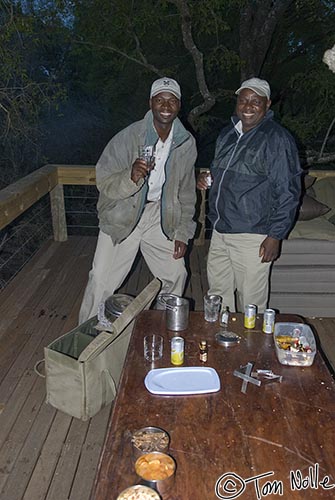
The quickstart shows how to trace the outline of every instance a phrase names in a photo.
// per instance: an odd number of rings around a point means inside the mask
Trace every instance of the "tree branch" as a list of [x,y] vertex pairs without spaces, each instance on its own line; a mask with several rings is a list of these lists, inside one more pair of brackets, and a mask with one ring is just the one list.
[[75,40],[74,43],[93,47],[114,52],[120,55],[133,62],[142,66],[156,74],[160,77],[162,77],[165,75],[158,68],[144,60],[140,60],[131,56],[130,55],[115,47],[108,45],[99,45],[91,42],[87,42],[78,40]]
[[263,0],[249,0],[241,11],[240,16],[240,56],[242,60],[241,75],[241,80],[255,76],[259,76],[269,48],[273,34],[279,21],[288,7],[293,3],[293,0],[279,0],[275,1]]
[[188,121],[195,130],[197,129],[197,120],[200,115],[205,113],[211,109],[215,104],[216,100],[209,90],[207,84],[204,69],[203,55],[198,49],[193,39],[192,32],[192,23],[190,11],[187,0],[167,0],[171,3],[175,4],[181,16],[181,27],[183,40],[185,48],[189,51],[193,59],[196,73],[196,77],[200,92],[203,99],[203,102],[191,110],[188,116]]
[[320,159],[322,158],[324,149],[325,147],[330,134],[331,130],[333,127],[335,123],[335,119],[334,117],[330,125],[331,126],[329,126],[326,134],[320,151],[319,158]]

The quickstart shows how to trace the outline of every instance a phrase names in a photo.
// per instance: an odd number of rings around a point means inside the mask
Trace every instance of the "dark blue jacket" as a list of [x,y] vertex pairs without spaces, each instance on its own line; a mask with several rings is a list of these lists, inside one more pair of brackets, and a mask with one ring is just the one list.
[[301,192],[301,169],[296,145],[294,139],[287,130],[273,120],[273,111],[268,111],[262,121],[255,127],[241,135],[233,125],[239,121],[237,117],[232,117],[232,124],[223,129],[218,138],[216,145],[215,157],[211,166],[211,171],[213,178],[213,183],[209,193],[209,217],[214,229],[220,233],[250,233],[263,234],[278,239],[286,238],[295,220]]

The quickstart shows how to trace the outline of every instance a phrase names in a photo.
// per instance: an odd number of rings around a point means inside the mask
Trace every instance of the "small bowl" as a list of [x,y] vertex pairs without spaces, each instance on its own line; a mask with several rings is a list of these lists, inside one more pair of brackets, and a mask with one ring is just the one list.
[[169,492],[174,485],[176,466],[175,460],[168,454],[157,452],[153,452],[141,456],[136,460],[135,467],[136,474],[141,478],[141,484],[148,486],[157,491],[162,495]]
[[218,331],[220,332],[216,333],[215,338],[217,342],[219,345],[223,345],[225,347],[229,347],[234,346],[239,344],[241,340],[241,337],[233,332],[229,331]]
[[140,429],[134,432],[131,439],[133,449],[133,453],[135,460],[144,454],[155,452],[167,453],[169,449],[169,445],[170,439],[169,434],[165,430],[158,427],[149,426]]
[[161,497],[159,495],[156,491],[149,487],[144,485],[135,485],[129,487],[121,492],[116,500],[127,500],[135,498],[139,498],[142,500],[160,500]]

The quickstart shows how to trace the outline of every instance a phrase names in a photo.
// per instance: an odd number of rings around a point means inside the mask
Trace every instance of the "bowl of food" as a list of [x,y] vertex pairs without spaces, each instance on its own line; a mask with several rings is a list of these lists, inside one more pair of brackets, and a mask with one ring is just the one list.
[[278,360],[282,364],[287,365],[307,367],[312,365],[317,350],[315,338],[309,325],[301,323],[283,322],[275,323],[274,336],[275,347]]
[[158,493],[150,487],[142,485],[135,485],[129,487],[120,493],[116,500],[160,500],[160,497]]
[[169,448],[169,444],[170,440],[169,435],[166,431],[158,427],[149,426],[140,429],[134,432],[131,439],[133,450],[135,460],[144,454],[155,452],[167,453]]
[[162,494],[166,493],[173,488],[176,469],[176,464],[173,458],[168,454],[157,452],[153,452],[140,456],[135,463],[135,469],[136,473],[141,479],[141,483],[152,488]]

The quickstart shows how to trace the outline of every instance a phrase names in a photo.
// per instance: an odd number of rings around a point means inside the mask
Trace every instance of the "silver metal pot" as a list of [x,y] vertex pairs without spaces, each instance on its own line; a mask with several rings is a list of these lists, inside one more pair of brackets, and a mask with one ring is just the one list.
[[187,329],[188,325],[189,313],[189,300],[172,294],[163,294],[158,296],[157,301],[161,305],[165,306],[166,312],[166,325],[168,330],[177,331],[181,331]]

